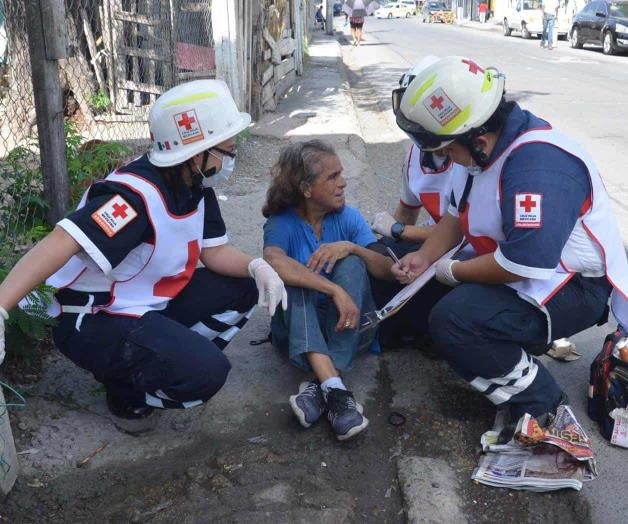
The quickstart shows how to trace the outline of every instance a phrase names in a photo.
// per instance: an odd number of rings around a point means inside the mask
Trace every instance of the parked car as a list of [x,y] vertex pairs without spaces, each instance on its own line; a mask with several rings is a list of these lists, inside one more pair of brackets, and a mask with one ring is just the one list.
[[[542,0],[517,0],[515,7],[507,10],[503,20],[503,30],[504,36],[510,36],[513,31],[521,32],[522,38],[526,39],[542,35],[543,25],[543,15],[541,9]],[[565,36],[568,34],[568,26],[567,19],[563,11],[559,11],[555,26],[558,37]]]
[[[450,10],[444,2],[432,0],[433,1],[426,1],[423,5],[421,12],[422,22],[425,23],[431,23],[434,19],[433,17],[435,13],[444,12]],[[444,22],[444,20],[440,19],[439,22]]]
[[333,6],[333,16],[339,16],[343,14],[342,9],[343,4],[339,2],[335,2]]
[[570,42],[572,48],[582,48],[584,43],[602,44],[604,54],[615,54],[616,52],[628,50],[628,2],[614,2],[603,0],[594,0],[574,16],[570,32]]
[[382,6],[378,9],[374,13],[377,18],[386,18],[390,19],[392,18],[409,17],[415,15],[416,10],[414,2],[404,2],[399,1],[395,2],[391,2]]

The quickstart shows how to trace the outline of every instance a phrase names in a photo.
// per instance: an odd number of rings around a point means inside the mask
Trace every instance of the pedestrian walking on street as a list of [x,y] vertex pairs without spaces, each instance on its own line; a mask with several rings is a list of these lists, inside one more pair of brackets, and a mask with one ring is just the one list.
[[542,0],[541,8],[543,15],[543,30],[540,45],[542,47],[547,47],[548,50],[552,50],[554,42],[554,29],[560,3],[559,0]]
[[352,46],[360,46],[361,42],[364,23],[365,18],[362,16],[351,16],[349,19],[352,37],[353,41]]
[[485,0],[483,0],[480,4],[478,9],[480,22],[485,24],[487,15],[488,9],[488,8],[487,4]]
[[289,305],[287,311],[278,311],[271,320],[272,344],[286,354],[292,364],[305,371],[314,373],[315,379],[301,384],[298,393],[290,397],[290,405],[302,426],[308,428],[326,413],[338,440],[347,440],[364,430],[369,423],[352,392],[348,390],[341,374],[349,370],[359,351],[367,348],[378,351],[374,330],[359,331],[361,314],[375,310],[369,283],[369,275],[391,280],[391,259],[367,248],[377,242],[366,221],[356,209],[345,205],[346,182],[342,174],[342,165],[332,146],[318,140],[292,144],[284,149],[272,172],[273,177],[263,212],[268,219],[264,227],[264,257],[286,283]]
[[[79,366],[89,371],[105,386],[107,406],[116,418],[139,419],[149,416],[154,408],[190,408],[206,402],[223,387],[231,366],[223,350],[250,317],[256,303],[267,307],[272,315],[280,302],[287,306],[283,281],[263,259],[250,257],[230,245],[213,187],[230,176],[236,161],[236,136],[250,124],[251,116],[239,112],[226,84],[219,80],[200,80],[176,86],[159,97],[149,113],[148,122],[152,144],[149,151],[90,187],[76,210],[58,223],[53,231],[20,260],[0,286],[0,318],[8,319],[7,312],[43,280],[57,290],[47,312],[58,321],[53,331],[54,346]],[[0,319],[0,364],[4,355],[4,322]]]
[[[493,68],[483,68],[471,60],[450,56],[423,70],[407,88],[396,116],[398,125],[424,150],[446,150],[455,162],[466,167],[469,172],[452,178],[452,199],[448,212],[418,251],[407,255],[391,269],[403,283],[411,281],[436,262],[436,278],[453,288],[432,307],[429,320],[430,333],[439,352],[461,376],[496,405],[508,411],[514,424],[525,412],[544,422],[566,399],[556,381],[536,356],[547,352],[550,340],[570,336],[594,325],[607,322],[609,296],[613,314],[623,327],[628,326],[628,263],[621,236],[606,189],[592,158],[581,146],[538,117],[504,98],[505,76]],[[478,255],[468,260],[438,260],[465,236]],[[510,439],[512,424],[501,438]]]

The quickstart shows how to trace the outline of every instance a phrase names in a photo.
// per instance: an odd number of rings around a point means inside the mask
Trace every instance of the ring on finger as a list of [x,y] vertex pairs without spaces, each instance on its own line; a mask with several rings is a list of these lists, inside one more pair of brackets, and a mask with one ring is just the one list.
[[346,321],[344,325],[345,327],[349,327],[351,326],[351,322],[350,321]]

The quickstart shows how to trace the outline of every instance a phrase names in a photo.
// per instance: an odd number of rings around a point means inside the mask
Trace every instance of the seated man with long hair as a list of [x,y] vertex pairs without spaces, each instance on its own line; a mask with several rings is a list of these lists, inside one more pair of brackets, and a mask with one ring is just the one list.
[[375,308],[370,289],[369,274],[376,278],[392,279],[390,268],[392,260],[366,247],[377,242],[367,223],[358,210],[345,205],[346,180],[342,176],[343,167],[332,146],[318,140],[292,144],[284,149],[272,171],[272,180],[262,214],[268,219],[264,227],[264,257],[285,282],[288,295],[288,310],[274,314],[271,326],[273,344],[288,355],[290,362],[300,368],[314,373],[315,380],[302,383],[297,394],[290,397],[290,405],[302,425],[308,428],[326,412],[337,439],[344,440],[351,438],[366,428],[369,422],[353,395],[344,384],[341,373],[349,369],[359,349],[366,348],[375,343],[373,330],[359,333],[360,315]]

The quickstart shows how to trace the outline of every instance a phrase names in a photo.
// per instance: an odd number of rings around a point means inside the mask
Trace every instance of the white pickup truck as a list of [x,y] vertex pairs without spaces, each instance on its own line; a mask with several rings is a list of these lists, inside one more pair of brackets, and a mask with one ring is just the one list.
[[[541,36],[543,27],[543,15],[540,8],[541,4],[541,0],[513,0],[513,4],[506,11],[503,21],[503,31],[505,36],[510,36],[513,31],[520,32],[522,37],[526,39],[532,38],[532,36]],[[567,35],[569,30],[569,22],[562,6],[559,11],[555,26],[555,33],[558,37]]]

